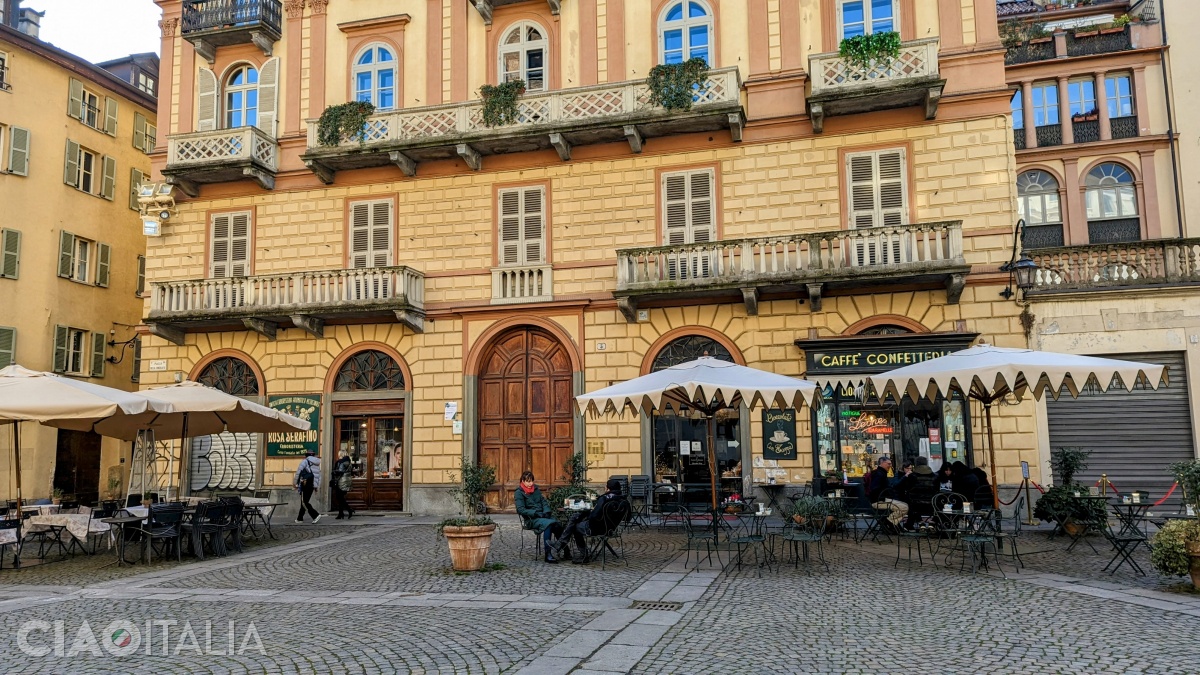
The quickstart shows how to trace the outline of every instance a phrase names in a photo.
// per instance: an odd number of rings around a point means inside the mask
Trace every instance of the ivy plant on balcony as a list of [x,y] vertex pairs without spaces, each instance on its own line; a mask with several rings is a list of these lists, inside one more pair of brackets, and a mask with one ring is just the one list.
[[365,126],[368,119],[375,111],[375,106],[369,102],[353,101],[347,103],[329,106],[323,112],[318,121],[318,143],[322,146],[338,146],[344,139],[357,138],[360,144],[365,143]]
[[705,59],[697,57],[680,63],[656,65],[650,70],[647,82],[650,94],[650,103],[661,107],[669,111],[689,111],[696,99],[697,92],[705,88],[707,83],[709,68]]
[[481,85],[479,92],[482,103],[482,121],[488,128],[513,124],[519,121],[518,97],[526,92],[526,83],[520,79],[515,79],[496,85]]
[[870,68],[874,63],[886,67],[899,57],[901,42],[899,34],[893,30],[862,35],[843,39],[839,46],[839,55],[852,68],[863,70]]

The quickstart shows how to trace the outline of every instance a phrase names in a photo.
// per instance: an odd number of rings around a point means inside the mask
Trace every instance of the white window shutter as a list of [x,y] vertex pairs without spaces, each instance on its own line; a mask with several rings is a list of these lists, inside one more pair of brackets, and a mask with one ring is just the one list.
[[664,222],[664,235],[663,240],[665,245],[682,245],[687,243],[688,218],[687,179],[687,174],[668,174],[663,177]]
[[[664,232],[664,244],[674,246],[680,246],[713,241],[716,237],[714,200],[715,180],[712,170],[667,174],[663,176]],[[666,271],[669,279],[685,277],[707,277],[713,272],[711,252],[689,252],[668,255]]]
[[230,223],[230,277],[246,277],[249,271],[249,239],[250,213],[238,213],[231,216]]
[[876,194],[876,163],[874,154],[865,153],[847,155],[847,174],[849,217],[849,224],[854,228],[871,227],[881,223],[876,222],[877,203]]
[[136,211],[140,210],[139,195],[139,189],[140,185],[145,179],[145,175],[137,168],[131,169],[130,181],[129,208]]
[[60,231],[60,255],[57,273],[59,277],[71,278],[73,274],[74,262],[75,236],[71,233],[64,231]]
[[217,106],[218,90],[216,77],[211,69],[200,67],[198,74],[198,89],[197,110],[198,116],[197,131],[211,131],[217,129]]
[[64,174],[64,183],[78,188],[79,182],[79,155],[80,149],[78,144],[68,139],[66,143]]
[[544,240],[544,225],[545,221],[544,206],[545,202],[543,188],[539,187],[522,190],[523,203],[522,230],[523,250],[524,258],[522,262],[527,265],[541,263],[545,261]]
[[0,369],[16,363],[15,352],[16,330],[10,327],[0,327]]
[[69,81],[69,96],[68,115],[74,118],[82,121],[83,117],[83,83],[73,78]]
[[66,371],[68,350],[69,332],[69,328],[65,326],[56,325],[54,331],[53,363],[52,368],[54,372],[61,373]]
[[103,198],[114,201],[115,195],[116,161],[114,157],[104,156],[102,161],[103,171],[100,194]]
[[116,136],[117,132],[118,102],[114,99],[110,97],[106,97],[105,102],[105,118],[104,129],[105,133],[111,136]]
[[29,130],[17,127],[11,127],[8,169],[11,174],[27,176],[29,168],[29,154],[31,135]]
[[103,243],[98,243],[97,248],[98,252],[97,257],[97,270],[96,285],[102,287],[108,287],[110,282],[111,260],[111,246]]
[[19,267],[21,236],[21,232],[13,229],[0,229],[0,277],[14,279],[19,278]]
[[106,362],[105,357],[106,339],[107,335],[103,332],[95,332],[90,336],[92,337],[91,354],[91,377],[100,378],[104,376]]
[[883,152],[877,154],[879,169],[879,190],[880,224],[893,227],[904,224],[907,219],[906,178],[906,163],[903,149]]
[[355,268],[363,268],[370,267],[370,202],[359,202],[351,204],[350,243],[350,267]]
[[273,138],[276,137],[276,122],[278,106],[279,57],[274,57],[267,60],[259,70],[257,127]]
[[218,214],[213,217],[210,250],[210,277],[216,279],[229,277],[230,231],[230,222],[231,216],[227,214]]
[[379,201],[371,204],[371,232],[370,236],[371,254],[371,267],[388,267],[391,263],[392,257],[391,250],[392,214],[391,201]]
[[499,244],[498,251],[500,265],[518,265],[522,263],[521,236],[522,224],[521,195],[519,190],[504,190],[499,193]]
[[703,243],[713,241],[715,237],[713,211],[713,173],[706,170],[691,173],[689,177],[689,196],[690,204],[689,243]]
[[133,139],[133,146],[136,148],[145,152],[146,140],[146,126],[147,120],[141,113],[135,112]]

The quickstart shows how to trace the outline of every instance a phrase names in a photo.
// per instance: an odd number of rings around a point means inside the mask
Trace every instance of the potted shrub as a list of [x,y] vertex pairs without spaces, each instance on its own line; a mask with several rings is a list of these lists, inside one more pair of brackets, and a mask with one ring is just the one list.
[[1194,588],[1200,591],[1200,522],[1192,520],[1171,520],[1151,538],[1151,563],[1161,574],[1169,576],[1190,576]]
[[439,534],[446,538],[453,567],[455,571],[478,571],[485,565],[492,537],[496,527],[493,520],[482,514],[487,510],[483,502],[486,493],[495,482],[495,469],[489,466],[465,462],[457,479],[459,485],[451,491],[461,507],[462,516],[443,520],[437,527]]
[[1088,487],[1074,483],[1074,476],[1080,471],[1086,468],[1090,451],[1074,446],[1051,449],[1051,467],[1059,482],[1056,486],[1049,489],[1036,501],[1034,513],[1035,517],[1056,522],[1069,533],[1074,535],[1082,525],[1075,521],[1094,520],[1105,516],[1107,512],[1106,505],[1102,502],[1075,499],[1074,493],[1088,494]]
[[360,144],[365,143],[365,126],[368,119],[376,110],[371,102],[353,101],[347,103],[329,106],[322,113],[318,121],[318,128],[317,139],[320,146],[336,146],[351,138],[357,138]]
[[559,479],[559,486],[550,491],[547,498],[558,519],[565,521],[570,514],[566,510],[564,504],[567,499],[573,496],[582,494],[587,495],[590,501],[595,498],[597,492],[587,486],[586,481],[587,471],[592,465],[583,454],[572,454],[563,463],[562,468],[563,472]]
[[480,87],[479,92],[482,104],[482,122],[489,128],[514,124],[519,121],[519,108],[517,102],[519,97],[526,92],[526,83],[521,78],[504,82],[497,85],[484,85]]
[[60,505],[64,495],[63,489],[58,488],[53,488],[51,495],[51,503],[55,505]]
[[148,508],[152,503],[152,494],[149,492],[145,492],[142,494],[141,505]]
[[1103,34],[1119,33],[1124,31],[1126,26],[1132,21],[1128,14],[1124,14],[1115,18],[1111,24],[1100,28],[1099,32]]
[[825,500],[819,497],[812,496],[808,496],[795,500],[790,509],[785,508],[784,513],[785,519],[789,519],[796,524],[803,524],[811,517],[816,514],[824,512],[827,523],[831,523],[834,517],[828,514],[828,506]]
[[656,65],[650,70],[647,80],[650,97],[650,103],[671,111],[683,111],[690,110],[699,92],[707,85],[709,67],[703,58],[696,57],[680,63]]
[[1192,506],[1194,511],[1200,512],[1200,459],[1188,462],[1180,462],[1172,465],[1169,469],[1175,478],[1183,493],[1182,498],[1185,504]]

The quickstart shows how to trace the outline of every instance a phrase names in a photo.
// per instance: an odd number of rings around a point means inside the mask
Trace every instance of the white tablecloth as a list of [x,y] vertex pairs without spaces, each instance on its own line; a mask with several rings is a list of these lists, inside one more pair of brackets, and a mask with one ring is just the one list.
[[58,513],[62,505],[55,505],[51,504],[49,505],[22,505],[22,512],[35,512],[42,515],[48,515]]
[[124,509],[126,511],[130,514],[137,517],[146,518],[148,515],[148,507],[138,506],[131,506]]
[[64,526],[69,533],[81,542],[85,542],[89,534],[106,533],[110,530],[109,524],[91,518],[90,514],[54,514],[32,516],[27,522],[31,529],[39,527],[43,529],[47,526]]
[[17,540],[17,532],[16,528],[6,528],[4,529],[0,529],[0,545],[16,544]]

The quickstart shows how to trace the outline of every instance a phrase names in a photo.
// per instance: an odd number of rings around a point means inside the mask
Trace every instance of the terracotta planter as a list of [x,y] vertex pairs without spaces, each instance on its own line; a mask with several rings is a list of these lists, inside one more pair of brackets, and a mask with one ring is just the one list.
[[477,571],[483,568],[489,551],[492,537],[496,527],[493,523],[488,525],[459,527],[451,526],[445,527],[443,533],[447,541],[452,563],[453,569],[457,571]]
[[1191,554],[1190,572],[1190,576],[1193,586],[1196,590],[1200,590],[1200,554]]
[[51,499],[52,505],[60,505],[61,503],[61,499],[59,498],[53,498]]
[[1077,523],[1071,520],[1069,520],[1062,524],[1063,528],[1070,536],[1075,537],[1083,530],[1084,526]]
[[151,504],[151,500],[147,500],[143,499],[140,504],[144,507],[149,508]]
[[1041,38],[1035,38],[1029,40],[1029,44],[1039,44],[1051,42],[1053,39],[1053,37],[1045,37]]
[[1115,28],[1101,29],[1098,33],[1105,34],[1109,34],[1120,33],[1124,31],[1124,27],[1113,27]]
[[797,524],[803,524],[805,521],[805,517],[798,515],[793,515],[791,520]]
[[1084,32],[1075,32],[1073,37],[1078,38],[1088,37],[1097,35],[1100,31],[1088,31]]

